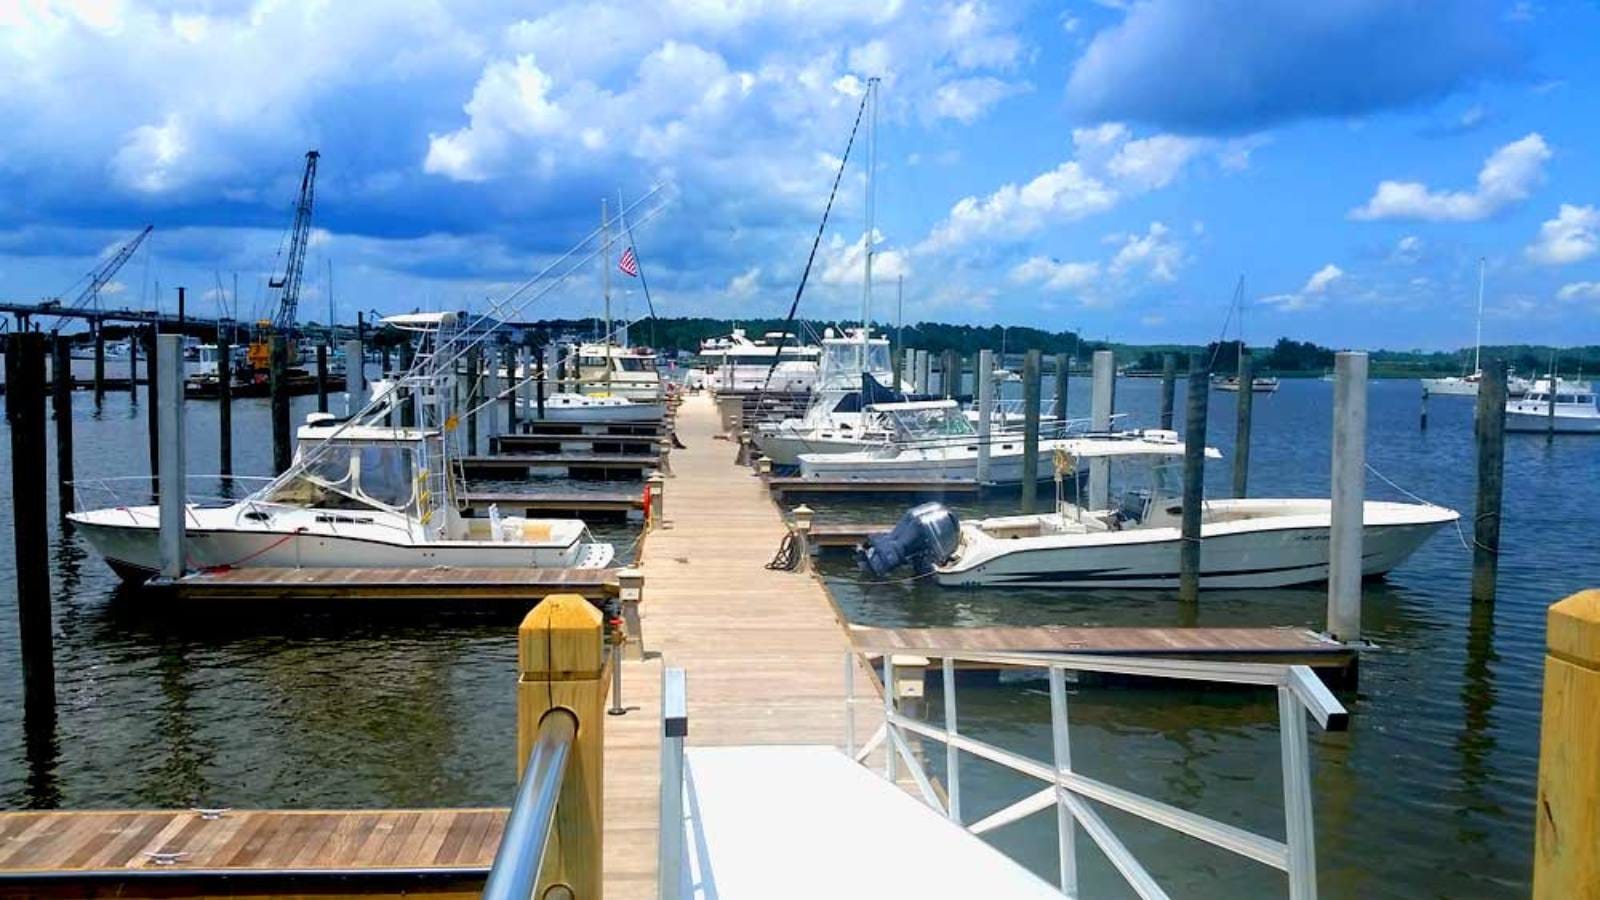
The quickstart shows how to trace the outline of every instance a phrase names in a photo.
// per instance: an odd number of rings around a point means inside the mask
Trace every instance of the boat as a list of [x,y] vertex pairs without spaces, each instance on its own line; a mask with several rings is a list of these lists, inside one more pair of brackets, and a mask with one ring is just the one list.
[[[315,413],[298,432],[300,441],[295,460],[287,471],[242,499],[186,503],[185,552],[188,569],[259,567],[423,568],[440,566],[506,568],[604,568],[614,559],[614,546],[592,540],[584,522],[503,516],[493,507],[487,519],[462,516],[465,492],[452,458],[456,417],[450,372],[466,341],[456,338],[454,313],[418,313],[385,318],[384,324],[420,334],[421,348],[414,368],[384,387],[378,400],[348,420]],[[123,579],[140,583],[160,569],[159,507],[119,505],[69,514],[69,518],[99,554]],[[391,428],[384,423],[391,412],[408,404],[413,408],[416,427]]]
[[1597,405],[1597,397],[1587,382],[1567,380],[1557,377],[1554,395],[1554,416],[1551,415],[1551,378],[1538,379],[1528,393],[1521,398],[1508,401],[1506,408],[1505,427],[1507,431],[1524,432],[1583,434],[1600,434],[1600,409]]
[[607,394],[582,394],[570,392],[559,392],[545,396],[542,417],[536,400],[519,399],[519,407],[524,418],[552,422],[656,422],[663,418],[665,410],[664,401],[640,401]]
[[[1251,393],[1275,393],[1279,388],[1280,384],[1278,379],[1274,377],[1256,377],[1251,379],[1250,389]],[[1220,391],[1238,393],[1241,388],[1239,380],[1236,375],[1213,379],[1212,389]]]
[[[1045,514],[996,517],[962,522],[940,504],[925,504],[909,511],[892,533],[872,538],[859,557],[867,570],[882,578],[906,563],[947,587],[1113,588],[1172,589],[1178,587],[1182,508],[1179,464],[1185,446],[1172,431],[1143,431],[1080,436],[1062,450],[1056,467],[1071,470],[1085,461],[1107,460],[1141,467],[1149,477],[1141,486],[1125,488],[1108,509],[1088,509],[1059,497],[1055,511]],[[1200,588],[1274,588],[1325,581],[1328,576],[1331,501],[1324,499],[1223,499],[1203,502]],[[1368,501],[1363,506],[1363,575],[1380,576],[1400,565],[1439,528],[1460,518],[1455,511],[1428,504]]]
[[[1477,396],[1483,375],[1481,363],[1481,333],[1484,299],[1484,280],[1485,260],[1480,258],[1475,339],[1472,372],[1461,375],[1419,379],[1425,396]],[[1510,398],[1522,397],[1535,388],[1532,380],[1507,372],[1507,393]]]
[[789,418],[757,430],[751,437],[757,449],[777,467],[799,467],[801,453],[832,453],[857,451],[871,442],[883,442],[890,434],[865,410],[876,402],[907,399],[906,393],[891,385],[893,380],[888,339],[869,337],[863,329],[851,329],[839,335],[828,329],[822,341],[819,374],[812,398],[801,418]]
[[799,343],[794,337],[783,332],[770,332],[757,339],[750,339],[744,330],[736,328],[729,335],[701,341],[699,351],[700,365],[686,374],[686,385],[692,389],[707,389],[717,392],[753,392],[805,393],[813,390],[818,380],[821,348]]
[[[801,478],[857,480],[977,480],[979,436],[973,420],[963,412],[956,400],[945,399],[873,404],[865,409],[885,436],[858,449],[835,453],[804,452],[798,456]],[[1024,442],[1021,432],[996,429],[990,434],[988,452],[989,461],[988,482],[996,484],[1021,483]],[[1046,456],[1070,439],[1058,437],[1040,437],[1039,453]],[[1039,466],[1041,481],[1053,477],[1049,465]]]

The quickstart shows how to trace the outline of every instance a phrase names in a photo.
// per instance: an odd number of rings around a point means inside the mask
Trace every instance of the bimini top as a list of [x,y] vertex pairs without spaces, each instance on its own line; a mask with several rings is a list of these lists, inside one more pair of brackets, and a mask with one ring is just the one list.
[[433,331],[455,323],[458,315],[454,312],[444,311],[442,312],[422,312],[393,315],[382,318],[381,322],[403,330],[424,331]]
[[[1083,458],[1101,458],[1129,456],[1183,457],[1186,446],[1172,430],[1149,429],[1074,436],[1057,447],[1055,453],[1059,456]],[[1207,458],[1219,459],[1223,456],[1215,447],[1207,447],[1204,452]]]

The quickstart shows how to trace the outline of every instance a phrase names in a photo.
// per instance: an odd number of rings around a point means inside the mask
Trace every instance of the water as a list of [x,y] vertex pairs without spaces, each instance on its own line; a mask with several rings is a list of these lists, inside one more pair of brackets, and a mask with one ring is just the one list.
[[[502,804],[513,790],[515,612],[357,606],[344,609],[173,609],[124,590],[79,540],[52,529],[59,720],[53,733],[27,738],[22,727],[14,598],[0,586],[0,802],[9,808],[215,805],[317,807]],[[1470,557],[1451,530],[1443,531],[1386,582],[1367,587],[1363,628],[1378,648],[1365,654],[1349,733],[1311,736],[1320,876],[1324,897],[1525,897],[1529,887],[1544,617],[1547,604],[1600,580],[1591,514],[1600,496],[1591,474],[1600,462],[1600,440],[1509,435],[1500,602],[1474,612],[1468,599]],[[1276,703],[1268,692],[1103,688],[1074,689],[1071,699],[1075,764],[1093,777],[1282,838]],[[843,558],[822,562],[830,586],[854,620],[872,625],[1178,624],[1174,597],[1150,592],[950,591],[925,584],[865,585]],[[1370,394],[1369,460],[1405,489],[1471,515],[1473,466],[1470,400],[1434,398],[1427,432],[1418,432],[1416,383],[1374,382]],[[1331,384],[1305,380],[1256,398],[1252,494],[1327,495]],[[1176,895],[1223,897],[1282,893],[1283,879],[1269,870],[1114,812],[1103,812],[1113,829]],[[962,730],[1048,760],[1048,702],[1043,682],[961,689]],[[144,410],[115,393],[96,414],[90,394],[78,394],[74,409],[80,477],[146,474]],[[1322,625],[1325,599],[1321,589],[1203,594],[1200,625]],[[1036,785],[970,758],[962,767],[966,817],[973,820],[1034,790]],[[1054,816],[1044,813],[991,834],[996,843],[1051,880],[1056,866]],[[271,452],[265,400],[235,402],[237,470],[263,474]],[[189,404],[191,471],[207,471],[215,459],[215,405]],[[1116,401],[1135,423],[1154,424],[1159,381],[1123,380]],[[1083,884],[1108,896],[1124,895],[1119,879],[1079,834]],[[1211,393],[1211,441],[1231,460],[1234,396]],[[820,499],[819,518],[891,519],[900,507]],[[1087,379],[1073,379],[1069,408],[1074,416],[1088,410]],[[10,477],[0,477],[0,533],[10,534]],[[1210,465],[1210,488],[1223,496],[1231,483],[1227,460]],[[11,583],[12,545],[0,540],[0,583]],[[636,530],[615,525],[598,532],[626,547]],[[1371,497],[1399,497],[1374,478]],[[295,418],[315,406],[310,397],[295,399]]]

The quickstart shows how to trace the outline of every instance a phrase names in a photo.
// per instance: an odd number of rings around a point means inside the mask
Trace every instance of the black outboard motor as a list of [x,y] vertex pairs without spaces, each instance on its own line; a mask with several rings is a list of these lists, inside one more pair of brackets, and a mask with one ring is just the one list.
[[866,546],[858,551],[857,558],[863,570],[878,578],[884,578],[902,565],[910,564],[917,575],[927,575],[954,554],[960,538],[959,519],[947,508],[935,501],[916,506],[906,512],[890,532],[869,537]]

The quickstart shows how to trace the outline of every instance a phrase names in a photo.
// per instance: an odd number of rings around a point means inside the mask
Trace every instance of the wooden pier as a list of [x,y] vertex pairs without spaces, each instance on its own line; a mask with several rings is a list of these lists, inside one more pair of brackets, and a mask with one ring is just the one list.
[[364,600],[499,600],[530,604],[551,593],[573,593],[596,599],[617,595],[616,569],[462,568],[440,567],[415,569],[246,567],[197,573],[172,580],[157,579],[150,587],[171,589],[179,600],[270,600],[291,601]]
[[654,434],[624,435],[501,434],[490,437],[489,446],[491,455],[512,454],[545,454],[584,453],[614,455],[652,455],[659,452],[662,437]]
[[775,498],[781,500],[790,495],[827,494],[890,495],[921,497],[941,497],[951,495],[973,496],[982,492],[984,486],[975,480],[965,479],[939,480],[808,478],[793,476],[764,476],[765,483]]

